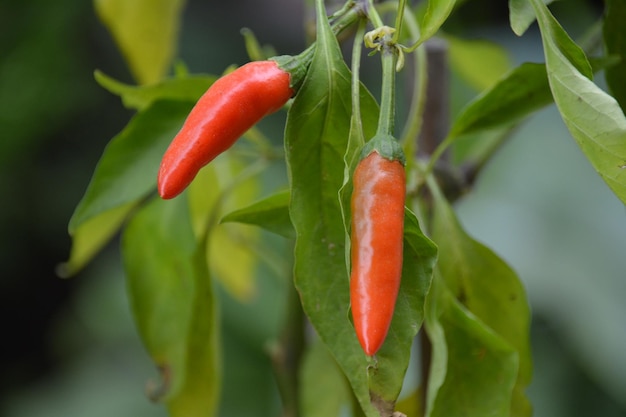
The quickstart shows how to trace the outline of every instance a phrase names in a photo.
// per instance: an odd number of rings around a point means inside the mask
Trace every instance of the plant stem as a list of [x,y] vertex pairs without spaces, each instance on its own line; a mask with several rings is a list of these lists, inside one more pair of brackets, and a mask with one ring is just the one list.
[[375,28],[379,28],[383,26],[384,26],[384,24],[373,3],[373,0],[368,0],[367,5],[367,15],[368,17],[371,21]]
[[405,8],[406,0],[399,0],[399,4],[398,4],[395,23],[395,27],[396,31],[394,34],[393,39],[393,43],[397,43],[399,38],[401,35],[402,26]]
[[[428,78],[428,61],[425,47],[421,46],[415,51],[413,63],[414,67],[413,77],[412,81],[413,85],[410,104],[406,122],[399,142],[404,146],[405,155],[415,155],[418,149],[417,138],[422,128],[423,119],[426,102],[426,98]],[[405,17],[411,38],[418,40],[420,36],[420,30],[417,22],[415,18],[412,14],[407,14]],[[410,157],[407,162],[407,169],[410,169],[410,165],[414,159]]]
[[393,136],[395,121],[395,93],[396,71],[396,64],[397,56],[395,46],[389,42],[388,34],[381,40],[382,46],[381,52],[382,70],[382,79],[381,104],[377,131],[377,135],[386,135]]
[[355,2],[350,0],[337,12],[330,17],[334,20],[330,24],[333,32],[336,36],[339,34],[345,29],[357,21],[366,16],[366,6],[360,2]]
[[422,409],[420,410],[422,416],[426,415],[428,382],[430,377],[430,366],[432,359],[432,344],[423,326],[417,337],[419,338],[421,369],[421,389],[422,387],[420,402]]
[[364,136],[361,119],[360,102],[360,68],[362,48],[366,22],[363,20],[359,25],[356,33],[353,45],[351,63],[351,72],[352,76],[351,81],[351,93],[352,117],[358,124],[358,132],[357,136],[362,139]]

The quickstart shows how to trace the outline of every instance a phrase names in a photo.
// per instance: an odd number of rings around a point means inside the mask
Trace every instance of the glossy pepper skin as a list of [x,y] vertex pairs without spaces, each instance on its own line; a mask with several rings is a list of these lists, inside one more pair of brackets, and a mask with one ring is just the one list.
[[401,279],[403,255],[403,232],[406,176],[402,161],[386,159],[374,151],[359,162],[353,176],[353,192],[351,202],[352,219],[351,224],[351,260],[352,268],[350,280],[351,307],[355,330],[359,341],[365,353],[369,356],[374,355],[384,342],[391,322]]
[[206,91],[191,111],[178,134],[174,138],[164,155],[159,169],[157,189],[162,199],[170,199],[181,193],[194,178],[200,169],[229,148],[251,127],[265,116],[278,110],[295,94],[290,85],[290,74],[279,67],[274,60],[251,62],[220,78]]

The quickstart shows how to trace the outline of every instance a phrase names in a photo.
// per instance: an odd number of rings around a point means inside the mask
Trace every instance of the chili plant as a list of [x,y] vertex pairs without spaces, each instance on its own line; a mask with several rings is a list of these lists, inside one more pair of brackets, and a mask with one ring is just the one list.
[[[275,292],[259,298],[280,308],[282,320],[268,326],[258,315],[246,314],[250,332],[261,332],[256,348],[272,367],[284,415],[425,416],[529,416],[532,410],[525,393],[533,372],[529,340],[530,313],[525,291],[515,272],[495,253],[472,238],[458,221],[452,203],[471,189],[483,166],[527,116],[554,101],[575,142],[620,201],[626,202],[626,119],[624,115],[624,61],[608,58],[624,56],[624,26],[616,25],[625,10],[609,0],[605,20],[606,59],[593,59],[569,37],[542,0],[509,0],[511,29],[520,37],[536,19],[541,34],[546,63],[525,63],[504,74],[467,105],[440,136],[423,128],[434,121],[424,117],[438,102],[427,94],[430,38],[453,40],[441,27],[456,12],[454,0],[430,1],[413,6],[404,1],[350,0],[334,10],[315,0],[315,39],[295,57],[267,54],[248,30],[244,35],[252,62],[220,75],[191,75],[179,65],[173,77],[167,77],[182,4],[173,0],[145,7],[156,9],[164,31],[153,39],[164,47],[143,50],[141,40],[123,35],[136,22],[113,2],[97,1],[98,12],[127,56],[139,85],[127,85],[96,71],[96,80],[137,113],[107,147],[68,226],[74,245],[62,273],[73,276],[120,230],[122,257],[128,281],[128,294],[139,334],[162,379],[149,385],[149,397],[163,403],[172,417],[222,416],[222,392],[225,349],[222,334],[234,309],[250,313],[260,291],[259,274],[279,277]],[[287,113],[282,137],[269,137],[258,123],[268,114],[282,110]],[[411,387],[406,376],[412,354],[421,357],[421,378]],[[361,81],[360,68],[381,62],[380,83]],[[594,71],[605,67],[610,94],[592,81]],[[397,103],[398,76],[410,104]],[[458,152],[458,142],[475,141],[472,152]],[[284,172],[285,182],[268,173],[277,167]]]

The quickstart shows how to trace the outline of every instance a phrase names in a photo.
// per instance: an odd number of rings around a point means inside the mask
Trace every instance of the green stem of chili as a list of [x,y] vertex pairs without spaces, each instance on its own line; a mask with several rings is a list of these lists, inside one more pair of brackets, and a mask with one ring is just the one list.
[[[425,47],[421,46],[415,52],[413,56],[413,90],[411,94],[411,102],[409,107],[407,119],[402,129],[402,133],[399,140],[400,144],[402,144],[405,155],[414,155],[417,153],[418,143],[417,138],[421,130],[423,122],[423,116],[426,100],[426,86],[428,81],[427,64],[427,57]],[[410,37],[416,41],[420,38],[420,27],[414,14],[410,13],[401,13],[404,7],[405,0],[401,0],[399,5],[395,2],[386,2],[378,5],[378,9],[380,13],[384,13],[398,10],[397,18],[401,15],[403,23],[407,26]],[[410,171],[414,164],[414,158],[407,159],[407,170]],[[394,34],[394,39],[400,36],[401,30],[399,27]]]
[[352,50],[351,65],[352,76],[351,79],[351,94],[352,116],[357,123],[358,130],[357,135],[361,141],[364,141],[364,134],[361,121],[360,100],[360,66],[363,41],[365,30],[365,21],[363,21],[358,25]]
[[356,2],[349,0],[341,9],[331,16],[332,21],[330,23],[332,31],[336,35],[340,34],[343,30],[362,18],[365,17],[365,7],[361,2]]
[[393,136],[395,117],[395,95],[396,67],[397,53],[394,45],[387,39],[383,39],[381,52],[382,70],[382,79],[381,104],[377,132],[377,136],[381,136],[386,135]]
[[406,0],[399,0],[399,1],[396,14],[395,26],[396,32],[394,33],[392,41],[394,44],[397,43],[401,34],[403,19],[405,8]]
[[431,155],[427,165],[424,171],[424,175],[428,176],[431,175],[437,162],[441,157],[448,147],[453,143],[457,136],[452,135],[448,135],[435,149]]
[[[426,101],[426,88],[428,80],[427,59],[425,47],[421,46],[415,51],[414,58],[414,76],[413,91],[411,97],[411,103],[409,109],[409,114],[401,136],[400,143],[405,146],[405,153],[408,155],[415,155],[417,151],[417,138],[422,127],[424,109]],[[408,30],[412,38],[417,40],[420,36],[420,31],[418,23],[412,14],[405,15]]]
[[384,26],[384,24],[379,14],[378,13],[373,1],[374,0],[368,0],[367,5],[367,15],[368,17],[371,21],[375,28],[379,28],[383,26]]

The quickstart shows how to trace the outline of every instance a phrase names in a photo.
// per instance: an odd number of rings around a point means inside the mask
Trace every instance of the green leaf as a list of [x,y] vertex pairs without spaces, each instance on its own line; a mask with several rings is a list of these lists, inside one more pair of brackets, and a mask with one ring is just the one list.
[[175,395],[180,391],[186,375],[186,343],[192,318],[192,302],[195,290],[195,275],[200,271],[195,271],[191,260],[196,249],[196,241],[190,230],[188,215],[179,201],[170,205],[156,199],[144,206],[130,221],[123,234],[122,245],[122,254],[127,280],[128,292],[136,324],[143,342],[163,376],[163,393],[153,392],[158,397],[168,398]]
[[94,76],[97,82],[108,91],[121,97],[124,106],[132,109],[143,110],[157,100],[164,100],[197,101],[200,97],[211,85],[217,78],[213,76],[203,75],[188,76],[183,78],[177,78],[167,79],[158,83],[146,86],[136,86],[123,83],[112,78],[99,71],[95,71]]
[[337,44],[318,2],[318,31],[316,51],[307,75],[288,113],[285,136],[287,160],[291,183],[290,215],[296,232],[295,261],[295,285],[300,293],[304,309],[312,323],[350,381],[358,399],[368,415],[378,415],[370,404],[367,382],[367,361],[359,345],[348,317],[349,311],[348,275],[345,266],[344,233],[338,196],[338,191],[342,185],[344,167],[343,156],[347,154],[347,143],[350,130],[351,101],[350,94],[350,73],[343,60]]
[[170,68],[171,62],[176,51],[180,21],[185,0],[94,0],[96,10],[100,19],[108,28],[125,58],[133,75],[140,84],[150,84],[161,80]]
[[[520,410],[515,416],[526,416],[529,409],[523,393],[531,378],[532,366],[529,337],[530,319],[529,305],[522,285],[514,271],[488,248],[472,239],[462,228],[457,219],[454,212],[439,192],[433,192],[435,201],[432,231],[432,236],[439,248],[438,271],[450,294],[487,328],[486,332],[497,334],[511,348],[515,351],[515,366],[506,376],[516,380],[514,401],[511,405],[511,392],[500,393],[504,397],[509,398],[507,413],[497,415],[508,415],[508,409]],[[466,384],[482,386],[475,380],[468,380]],[[479,396],[489,395],[478,392],[478,388],[472,388]],[[446,340],[449,352],[452,341]],[[457,320],[460,316],[459,312],[454,312]]]
[[[535,20],[535,15],[531,3],[527,0],[509,0],[509,18],[511,27],[516,35],[521,36],[525,33],[528,28]],[[554,0],[543,0],[545,4],[549,4]]]
[[491,129],[516,123],[526,116],[546,106],[552,102],[552,98],[547,77],[545,64],[524,63],[511,71],[489,89],[483,92],[468,104],[464,108],[456,118],[451,128],[450,136],[458,136]]
[[[510,137],[516,126],[516,124],[506,126],[498,127],[488,130],[481,130],[475,133],[471,133],[467,135],[463,135],[454,141],[454,145],[451,162],[457,165],[464,165],[470,167],[474,170],[479,170],[481,166],[489,162],[494,154],[502,145],[505,140]],[[451,181],[446,181],[446,186],[453,187],[444,192],[452,199],[465,191],[459,185],[457,178],[450,178]]]
[[236,222],[259,226],[269,231],[289,239],[295,238],[295,233],[289,215],[289,208],[290,194],[288,190],[284,190],[267,197],[248,206],[231,212],[222,218],[220,222]]
[[551,60],[548,63],[548,53],[553,52],[560,56],[562,62],[570,66],[583,76],[591,80],[593,77],[591,66],[584,52],[569,36],[563,29],[544,4],[539,0],[530,0],[537,17],[544,47],[544,51],[546,55],[546,62],[548,73],[560,69],[558,66],[551,66],[560,60]]
[[165,401],[171,417],[200,417],[214,415],[219,394],[220,370],[218,356],[217,316],[211,281],[206,268],[204,246],[198,244],[193,232],[186,200],[182,198],[166,201],[155,198],[141,209],[129,222],[122,239],[122,254],[128,281],[129,295],[134,317],[143,343],[160,371],[162,378],[161,385],[151,387],[150,394],[153,398]]
[[512,412],[511,406],[518,365],[518,356],[514,349],[461,305],[447,289],[440,277],[436,277],[430,292],[425,326],[432,345],[432,357],[427,395],[427,417],[467,416],[491,416],[495,417],[530,416],[530,412],[522,414]]
[[555,102],[568,129],[595,169],[620,200],[626,204],[626,118],[617,101],[594,84],[591,80],[590,67],[582,51],[567,35],[543,3],[539,0],[531,0],[540,27],[544,50],[549,81]]
[[[345,234],[338,191],[342,188],[345,168],[344,156],[359,152],[358,141],[348,141],[351,131],[351,102],[350,73],[344,62],[338,45],[329,27],[319,0],[317,4],[318,28],[316,52],[306,78],[289,111],[285,135],[285,143],[291,189],[290,215],[296,234],[295,259],[295,284],[300,294],[304,311],[348,379],[358,400],[367,416],[380,416],[379,410],[392,408],[399,393],[408,364],[411,343],[421,324],[423,307],[421,303],[428,288],[435,249],[431,242],[423,236],[413,216],[407,214],[406,227],[405,262],[403,272],[403,281],[388,339],[377,355],[377,362],[369,360],[362,351],[349,318],[349,279],[346,268]],[[377,119],[376,106],[369,95],[362,95],[362,118],[366,137],[372,137],[376,131],[369,121]]]
[[418,45],[423,43],[435,35],[451,13],[456,3],[456,0],[429,0],[425,11],[420,20],[420,37],[417,43]]
[[201,170],[189,187],[189,198],[194,228],[197,236],[201,236],[209,229],[209,241],[207,257],[209,267],[212,274],[232,296],[242,302],[251,300],[256,291],[256,269],[258,261],[257,247],[260,236],[259,229],[236,224],[217,224],[223,210],[227,211],[246,204],[256,198],[260,187],[258,178],[245,171],[247,162],[237,158],[232,152],[225,152]]
[[621,57],[620,61],[617,65],[607,68],[605,72],[606,80],[610,90],[620,105],[623,112],[626,108],[626,82],[623,75],[626,74],[626,31],[624,25],[626,18],[626,3],[622,0],[605,0],[606,5],[603,31],[604,41],[607,55],[615,55]]
[[509,0],[509,19],[511,28],[516,35],[521,36],[534,21],[535,17],[532,7],[528,1],[529,0]]
[[424,417],[424,406],[423,404],[424,400],[423,387],[420,387],[409,393],[409,395],[403,397],[396,405],[398,411],[407,416],[416,417]]
[[[546,106],[552,103],[553,99],[546,71],[545,64],[524,63],[508,73],[493,86],[476,97],[463,108],[454,121],[447,140],[454,141],[456,158],[460,161],[466,162],[471,159],[474,163],[480,164],[487,160],[510,133],[524,118]],[[615,64],[615,59],[608,57],[590,60],[594,72]]]
[[466,40],[448,35],[444,36],[448,43],[449,49],[449,57],[453,70],[457,73],[470,85],[478,91],[482,91],[490,87],[505,74],[509,71],[512,65],[508,55],[506,49],[493,42],[482,40]]
[[342,185],[344,166],[343,156],[347,154],[347,142],[350,131],[351,99],[350,94],[350,73],[343,60],[341,52],[317,1],[318,29],[315,54],[304,81],[289,110],[285,132],[285,145],[291,190],[290,215],[296,233],[295,258],[295,284],[300,294],[304,310],[323,341],[329,349],[348,378],[367,416],[377,416],[376,412],[369,403],[367,380],[367,362],[358,342],[349,318],[348,276],[345,266],[344,232],[338,196],[338,191]]
[[61,272],[70,275],[75,273],[87,263],[103,247],[119,228],[121,224],[134,207],[156,187],[156,178],[160,160],[169,143],[182,124],[193,103],[165,101],[155,103],[134,117],[119,135],[113,138],[106,147],[83,197],[77,206],[70,220],[68,230],[73,239],[70,260],[61,268]]
[[259,61],[266,60],[270,58],[278,55],[278,53],[273,46],[269,45],[261,45],[252,30],[248,28],[242,28],[240,32],[243,37],[247,53],[250,61]]
[[156,178],[161,158],[171,140],[180,128],[193,104],[189,102],[162,101],[156,102],[144,111],[138,113],[120,133],[109,142],[96,168],[85,194],[76,209],[70,221],[69,229],[72,234],[81,224],[95,216],[128,203],[142,199],[156,187]]

